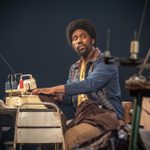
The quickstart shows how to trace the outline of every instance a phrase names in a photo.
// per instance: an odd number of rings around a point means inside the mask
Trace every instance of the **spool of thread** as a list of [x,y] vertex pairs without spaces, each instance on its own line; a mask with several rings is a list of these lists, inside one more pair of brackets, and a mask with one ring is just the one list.
[[11,90],[11,84],[8,80],[5,84],[5,91],[10,90]]
[[12,90],[17,89],[18,85],[17,81],[13,81],[12,84]]
[[23,79],[20,79],[19,85],[20,89],[23,89],[24,87]]
[[139,52],[139,42],[137,41],[131,41],[130,48],[130,54],[131,52],[130,58],[133,59],[137,59],[137,55]]

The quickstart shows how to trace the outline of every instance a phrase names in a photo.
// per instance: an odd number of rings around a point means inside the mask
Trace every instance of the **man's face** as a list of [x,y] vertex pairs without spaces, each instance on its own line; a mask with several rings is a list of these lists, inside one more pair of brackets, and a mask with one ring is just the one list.
[[86,31],[82,29],[78,29],[74,31],[72,35],[72,46],[73,48],[77,53],[80,57],[87,57],[90,52],[92,51],[93,45],[95,42],[95,40],[91,38],[87,31]]

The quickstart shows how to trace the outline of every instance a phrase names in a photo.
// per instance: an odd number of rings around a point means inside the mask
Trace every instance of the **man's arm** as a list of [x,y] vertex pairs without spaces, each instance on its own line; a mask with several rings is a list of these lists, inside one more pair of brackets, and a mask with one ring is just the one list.
[[61,85],[49,88],[42,88],[34,90],[33,90],[32,94],[43,94],[54,95],[58,93],[64,93],[68,95],[74,95],[84,93],[97,91],[105,87],[107,84],[115,74],[118,70],[117,69],[114,65],[107,65],[103,63],[105,62],[97,62],[97,64],[95,64],[94,70],[86,79],[81,81],[68,83],[64,85]]
[[41,88],[33,90],[32,93],[33,94],[38,95],[36,94],[41,94],[54,95],[58,93],[64,93],[65,92],[65,88],[64,85],[61,85],[57,86],[49,88]]
[[[64,85],[60,85],[58,86],[47,88],[39,88],[32,91],[32,94],[36,95],[41,94],[53,95],[55,97],[53,98],[57,100],[60,99],[62,100],[64,96],[65,90],[65,89]],[[67,83],[70,83],[70,76],[72,75],[70,75],[72,67],[71,65],[69,72]],[[61,99],[60,96],[56,95],[59,93],[61,93]]]
[[114,75],[117,77],[117,75],[116,75],[118,71],[116,66],[112,65],[107,65],[103,62],[99,62],[101,61],[97,62],[97,64],[95,64],[93,72],[84,80],[77,82],[65,84],[65,93],[68,95],[74,95],[84,93],[91,92],[95,92],[99,90],[104,88]]

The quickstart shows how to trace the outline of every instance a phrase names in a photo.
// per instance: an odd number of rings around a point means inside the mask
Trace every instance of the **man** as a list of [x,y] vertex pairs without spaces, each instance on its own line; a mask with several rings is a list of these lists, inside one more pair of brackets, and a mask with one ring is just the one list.
[[53,95],[55,100],[60,100],[58,95],[61,94],[65,95],[63,99],[66,101],[70,99],[70,96],[76,110],[76,114],[74,119],[69,125],[70,128],[66,131],[65,135],[66,149],[71,149],[79,147],[88,141],[96,137],[109,130],[116,129],[119,125],[117,118],[120,120],[123,119],[123,110],[121,102],[121,95],[119,83],[118,71],[116,66],[112,65],[105,65],[103,55],[101,52],[96,46],[96,32],[94,27],[92,23],[85,19],[79,19],[71,22],[68,26],[66,31],[67,37],[68,42],[79,56],[80,57],[79,61],[72,65],[69,72],[69,76],[68,80],[66,84],[48,88],[35,89],[32,93],[35,94],[42,94]]

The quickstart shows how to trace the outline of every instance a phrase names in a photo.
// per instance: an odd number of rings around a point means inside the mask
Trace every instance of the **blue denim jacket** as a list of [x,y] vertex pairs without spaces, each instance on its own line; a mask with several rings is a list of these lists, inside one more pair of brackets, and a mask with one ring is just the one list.
[[80,64],[81,60],[80,60],[71,66],[69,71],[69,75],[68,80],[66,85],[65,83],[65,94],[72,97],[73,98],[71,98],[75,107],[77,107],[77,95],[82,93],[87,94],[88,99],[96,102],[106,109],[111,109],[115,111],[116,111],[118,119],[123,119],[123,110],[121,100],[121,94],[119,82],[118,68],[114,65],[113,64],[107,65],[104,62],[104,60],[103,55],[98,48],[96,48],[93,53],[93,57],[89,61],[87,65],[86,71],[85,80],[79,81],[79,72]]

